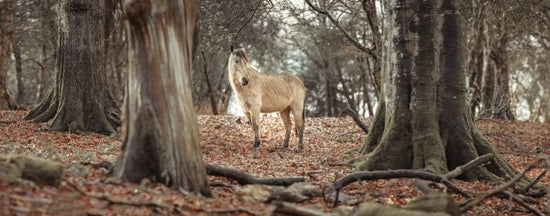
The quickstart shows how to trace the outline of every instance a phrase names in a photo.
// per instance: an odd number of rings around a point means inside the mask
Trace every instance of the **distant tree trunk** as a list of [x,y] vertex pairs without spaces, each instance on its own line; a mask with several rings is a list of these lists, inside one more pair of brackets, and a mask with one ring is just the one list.
[[7,89],[7,74],[10,69],[11,56],[12,52],[12,45],[14,41],[13,28],[13,2],[15,1],[9,0],[4,1],[0,1],[0,110],[6,110],[10,108],[10,100]]
[[495,63],[496,71],[495,75],[496,77],[495,89],[493,97],[493,118],[495,118],[513,121],[515,118],[512,110],[509,83],[508,58],[508,53],[507,49],[508,45],[508,40],[506,36],[502,36],[498,42],[496,47],[491,51],[490,56]]
[[174,188],[182,188],[188,191],[199,192],[205,195],[210,195],[206,177],[206,173],[199,147],[197,120],[193,106],[191,78],[194,42],[193,38],[197,19],[197,11],[196,4],[191,0],[152,1],[124,0],[124,9],[128,18],[128,28],[130,45],[129,54],[129,81],[127,98],[125,102],[123,129],[126,132],[122,148],[122,154],[115,175],[135,183],[146,177],[167,184]]
[[334,63],[338,78],[339,81],[342,86],[343,91],[343,95],[346,99],[348,103],[348,105],[353,111],[357,112],[357,104],[353,95],[352,92],[356,92],[354,91],[349,89],[348,84],[344,79],[340,63],[339,64],[338,60],[334,60]]
[[103,30],[104,15],[104,2],[93,0],[63,0],[59,4],[60,8],[58,17],[59,27],[59,45],[57,53],[56,80],[55,87],[42,102],[28,113],[25,119],[43,122],[53,119],[51,126],[53,130],[62,131],[79,132],[88,131],[102,133],[113,133],[116,126],[120,125],[119,118],[119,109],[116,105],[106,85],[105,60],[102,49],[105,39]]
[[21,56],[21,52],[20,45],[16,42],[18,41],[14,41],[13,46],[13,50],[15,61],[16,80],[17,92],[15,99],[15,101],[17,105],[21,105],[23,101],[24,95],[25,97],[24,89],[23,76]]
[[201,51],[201,56],[203,64],[203,72],[207,86],[208,90],[212,112],[213,115],[218,115],[218,109],[216,100],[215,95],[210,82],[208,68],[208,62],[206,57],[203,51]]
[[[484,41],[485,41],[484,34],[483,17],[476,17],[475,23],[476,23],[474,34],[475,36],[474,46],[471,50],[470,57],[470,63],[469,68],[470,74],[469,85],[473,90],[473,94],[470,102],[471,112],[473,116],[476,116],[476,110],[481,102],[481,91],[483,71],[484,57],[483,53]],[[483,10],[481,13],[483,14]]]
[[373,54],[371,56],[373,60],[373,64],[374,68],[372,72],[374,80],[373,81],[373,85],[375,88],[375,92],[378,98],[379,98],[381,90],[381,73],[382,61],[381,63],[382,55],[382,37],[380,32],[380,28],[379,26],[380,22],[376,14],[375,4],[375,0],[362,0],[363,9],[367,16],[367,21],[368,21],[374,43],[374,47]]
[[389,44],[384,49],[382,98],[387,99],[380,102],[382,108],[376,113],[369,133],[362,149],[363,156],[354,160],[358,168],[364,170],[413,169],[420,169],[439,174],[444,173],[468,162],[483,154],[492,153],[495,157],[491,164],[471,170],[461,176],[465,179],[485,179],[493,181],[501,181],[516,175],[517,171],[504,161],[476,129],[471,117],[470,108],[467,101],[463,53],[464,49],[461,23],[456,7],[456,0],[423,1],[405,0],[393,0],[384,6],[387,13],[384,22],[384,40]]
[[481,106],[482,108],[480,114],[479,112],[479,116],[484,118],[488,118],[492,117],[493,103],[493,97],[495,93],[495,78],[494,63],[491,61],[487,61],[487,67],[484,73],[483,74],[483,80],[481,98]]

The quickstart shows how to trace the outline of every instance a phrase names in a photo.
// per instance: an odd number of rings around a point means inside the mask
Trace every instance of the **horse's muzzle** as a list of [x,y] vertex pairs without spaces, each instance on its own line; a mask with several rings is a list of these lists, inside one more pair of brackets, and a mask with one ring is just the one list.
[[241,80],[241,85],[244,86],[248,85],[249,81],[248,79],[243,77]]

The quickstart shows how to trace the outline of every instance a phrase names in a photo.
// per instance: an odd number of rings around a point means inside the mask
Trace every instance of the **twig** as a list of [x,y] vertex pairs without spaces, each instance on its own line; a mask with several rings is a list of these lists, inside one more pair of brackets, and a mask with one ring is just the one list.
[[375,58],[377,58],[374,52],[374,49],[370,49],[360,43],[349,34],[339,23],[332,15],[325,10],[323,10],[313,5],[310,0],[305,0],[308,5],[315,11],[326,16],[333,24],[335,26],[339,29],[346,38],[349,41],[356,47],[365,53]]
[[231,168],[227,168],[209,164],[206,167],[207,174],[216,176],[220,176],[230,178],[236,180],[240,185],[252,184],[276,185],[287,186],[297,182],[303,182],[305,181],[304,177],[298,176],[294,177],[274,178],[270,178],[260,179],[253,176],[247,173]]
[[534,167],[537,163],[541,161],[540,157],[539,159],[534,162],[530,164],[520,173],[511,179],[507,182],[496,188],[484,194],[479,197],[468,203],[463,207],[461,209],[462,213],[467,211],[472,207],[476,205],[485,199],[501,192],[510,187],[524,176],[525,173]]
[[343,115],[347,114],[352,117],[353,121],[366,133],[368,134],[368,128],[360,119],[358,114],[354,110],[349,107],[346,107],[341,113],[341,115]]
[[286,202],[274,202],[273,204],[276,206],[275,211],[276,213],[280,213],[292,215],[303,216],[325,216],[329,214],[326,214],[326,213],[311,209],[294,204]]
[[241,26],[236,34],[233,39],[234,41],[235,39],[235,37],[236,39],[244,27],[246,27],[252,20],[258,9],[263,1],[264,0],[258,0],[258,2],[252,14],[245,24]]

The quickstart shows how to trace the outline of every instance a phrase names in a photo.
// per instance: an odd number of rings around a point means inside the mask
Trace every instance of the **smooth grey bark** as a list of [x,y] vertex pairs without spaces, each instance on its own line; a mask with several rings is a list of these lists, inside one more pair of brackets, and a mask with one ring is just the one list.
[[115,172],[117,176],[128,181],[138,182],[145,177],[168,185],[174,188],[210,195],[206,177],[205,167],[200,153],[197,120],[193,105],[191,82],[194,40],[194,34],[197,18],[197,10],[195,2],[190,0],[154,1],[125,0],[124,9],[128,18],[127,23],[130,46],[129,53],[129,74],[128,93],[125,100],[123,131],[125,135],[122,148],[122,154]]
[[516,175],[517,171],[507,164],[475,128],[467,99],[466,76],[464,68],[464,50],[461,21],[457,13],[456,0],[424,1],[420,2],[411,0],[394,0],[383,5],[384,40],[389,45],[383,48],[384,63],[382,67],[383,77],[382,100],[376,114],[368,136],[361,150],[362,156],[351,161],[361,170],[420,169],[439,174],[444,173],[468,162],[483,154],[492,153],[495,157],[490,165],[471,170],[461,175],[465,179],[474,179],[501,180]]
[[27,114],[24,119],[40,122],[52,120],[51,128],[58,131],[81,132],[89,131],[107,134],[115,132],[115,128],[120,125],[119,116],[119,108],[115,103],[106,85],[105,60],[102,49],[105,42],[103,23],[105,22],[103,14],[105,5],[103,1],[87,0],[64,0],[59,3],[58,25],[59,43],[57,54],[56,77],[55,86],[44,100]]

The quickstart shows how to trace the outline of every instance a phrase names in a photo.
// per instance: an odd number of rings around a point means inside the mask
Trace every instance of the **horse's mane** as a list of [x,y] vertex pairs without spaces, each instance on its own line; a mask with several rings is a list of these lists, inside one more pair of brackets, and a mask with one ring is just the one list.
[[240,58],[239,59],[243,60],[241,59],[243,59],[247,61],[249,61],[249,60],[243,48],[238,48],[240,49],[237,49],[234,51],[236,56]]

